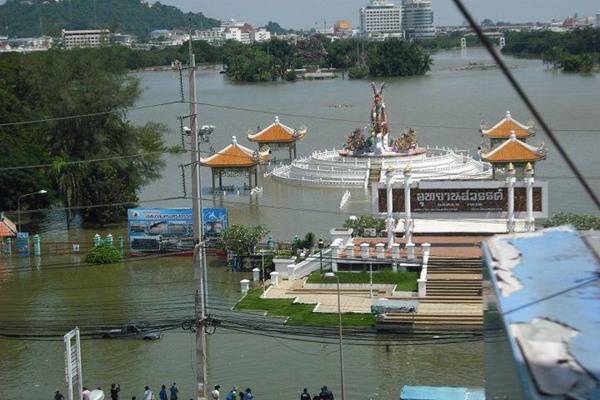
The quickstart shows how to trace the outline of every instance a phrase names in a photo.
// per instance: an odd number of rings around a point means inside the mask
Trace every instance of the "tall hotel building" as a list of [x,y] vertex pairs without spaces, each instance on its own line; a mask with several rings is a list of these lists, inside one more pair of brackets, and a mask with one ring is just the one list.
[[369,5],[360,9],[360,27],[361,35],[366,38],[382,40],[389,37],[395,37],[404,38],[404,33],[402,27],[402,8],[393,4],[385,0],[371,0]]
[[406,37],[410,39],[420,39],[433,38],[435,35],[435,28],[433,24],[434,18],[431,0],[403,0],[402,24]]

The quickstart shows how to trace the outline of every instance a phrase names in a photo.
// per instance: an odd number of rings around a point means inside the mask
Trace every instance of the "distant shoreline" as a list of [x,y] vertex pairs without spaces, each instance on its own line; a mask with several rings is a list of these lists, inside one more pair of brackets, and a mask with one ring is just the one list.
[[[141,68],[136,69],[129,71],[134,73],[141,72],[160,72],[173,71],[177,71],[177,69],[170,66],[165,65],[161,66],[157,66]],[[223,64],[197,64],[196,69],[200,71],[219,72],[223,70]]]

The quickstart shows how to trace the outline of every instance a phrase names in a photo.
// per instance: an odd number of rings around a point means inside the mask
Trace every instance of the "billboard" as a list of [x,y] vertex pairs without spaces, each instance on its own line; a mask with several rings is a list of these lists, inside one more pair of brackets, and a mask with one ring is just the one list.
[[[128,210],[128,224],[129,246],[131,251],[165,252],[188,251],[193,249],[193,213],[192,208],[134,208]],[[223,208],[202,208],[205,237],[213,238],[218,237],[221,231],[228,226],[227,210]]]

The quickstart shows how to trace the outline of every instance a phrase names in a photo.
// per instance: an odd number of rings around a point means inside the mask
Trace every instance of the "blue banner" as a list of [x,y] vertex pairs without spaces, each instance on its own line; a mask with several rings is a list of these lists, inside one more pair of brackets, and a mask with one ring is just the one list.
[[[128,229],[130,250],[134,251],[165,252],[188,251],[193,249],[193,212],[191,208],[135,208],[128,210]],[[204,237],[209,238],[218,237],[221,231],[228,226],[227,210],[223,208],[203,208]]]

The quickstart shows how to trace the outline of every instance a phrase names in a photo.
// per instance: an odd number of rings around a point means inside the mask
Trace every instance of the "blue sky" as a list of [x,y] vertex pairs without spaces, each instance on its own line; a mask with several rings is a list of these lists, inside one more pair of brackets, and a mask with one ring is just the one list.
[[[285,29],[310,29],[314,27],[331,26],[335,20],[349,20],[353,26],[358,26],[359,9],[367,4],[369,0],[161,0],[163,4],[173,5],[184,11],[203,12],[205,16],[221,20],[232,18],[249,23],[255,27],[264,25],[269,21],[277,22]],[[600,0],[463,0],[475,18],[481,20],[488,18],[494,21],[526,22],[533,21],[549,22],[553,18],[563,19],[576,13],[581,16],[600,14]],[[452,0],[433,0],[434,14],[436,25],[460,25],[463,20]],[[392,0],[399,5],[402,0]]]

